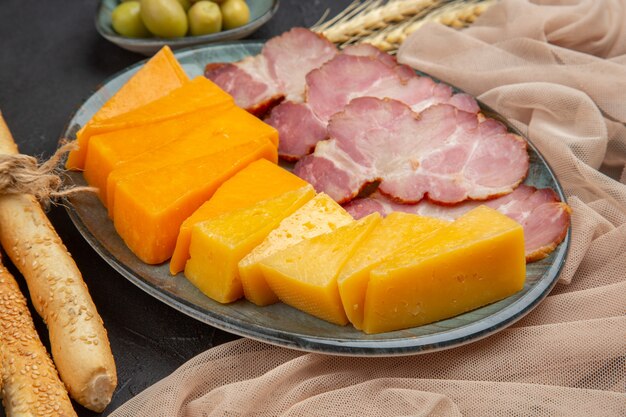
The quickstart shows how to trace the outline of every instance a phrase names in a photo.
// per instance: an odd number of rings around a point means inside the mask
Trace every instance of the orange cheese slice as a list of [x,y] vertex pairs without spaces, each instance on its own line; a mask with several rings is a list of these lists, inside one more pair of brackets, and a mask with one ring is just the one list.
[[142,126],[131,127],[91,136],[85,160],[83,175],[87,183],[99,189],[99,196],[104,204],[107,205],[107,191],[106,186],[108,175],[118,164],[138,156],[153,149],[158,148],[183,136],[203,125],[214,113],[212,109],[206,109],[175,118]]
[[[160,51],[151,58],[100,108],[83,128],[83,130],[92,123],[105,120],[127,112],[166,95],[171,91],[181,86],[189,80],[187,76],[168,46],[164,46]],[[82,169],[87,148],[86,143],[88,139],[79,133],[78,138],[79,149],[69,153],[66,167],[70,169]]]
[[309,239],[318,235],[331,232],[336,229],[354,221],[351,215],[330,197],[324,193],[320,193],[295,212],[283,220],[278,227],[269,234],[266,239],[240,261],[238,267],[244,291],[245,298],[257,305],[264,306],[277,302],[278,298],[266,282],[259,265],[262,260],[276,252],[292,246],[305,239]]
[[380,221],[380,214],[374,213],[359,220],[339,228],[332,232],[304,240],[297,244],[271,255],[260,262],[261,271],[270,287],[282,302],[324,320],[340,325],[346,325],[348,321],[340,297],[337,284],[337,277],[340,270],[362,241]]
[[[125,136],[129,134],[123,130],[135,128],[140,130],[151,125],[167,123],[175,127],[180,117],[202,110],[211,110],[212,113],[235,106],[232,97],[223,91],[215,84],[203,77],[196,77],[195,79],[186,83],[162,97],[115,117],[87,124],[78,134],[79,148],[84,153],[80,165],[77,160],[71,168],[84,169],[85,159],[89,150],[91,138],[96,135],[111,133]],[[178,128],[186,128],[182,122],[178,124]]]
[[221,184],[251,162],[263,158],[276,162],[277,158],[277,149],[273,144],[265,139],[259,139],[210,155],[144,172],[138,175],[129,176],[118,182],[115,190],[114,223],[116,230],[130,249],[145,263],[156,264],[166,261],[172,255],[180,226],[202,203],[209,199]]
[[[112,216],[113,212],[114,190],[117,180],[125,176],[133,175],[146,170],[184,161],[206,155],[253,140],[264,138],[277,145],[279,135],[275,129],[238,107],[232,107],[225,110],[206,109],[164,122],[150,125],[143,128],[126,129],[92,137],[89,148],[85,165],[84,176],[88,183],[100,190],[99,194]],[[128,135],[131,129],[133,136]]]
[[260,201],[278,196],[288,191],[298,189],[308,183],[288,171],[266,160],[261,159],[250,164],[224,183],[207,202],[206,202],[187,219],[182,223],[177,240],[175,249],[170,262],[170,273],[175,274],[184,270],[185,264],[189,258],[189,249],[192,228],[196,224],[233,210],[250,206]]
[[434,231],[450,223],[443,220],[406,213],[394,212],[384,218],[376,228],[368,235],[350,258],[342,269],[337,280],[342,303],[349,321],[358,329],[362,329],[364,305],[370,271],[387,257],[400,250],[413,245],[426,238]]
[[479,206],[446,226],[442,227],[420,242],[390,257],[371,271],[365,299],[363,330],[367,333],[380,333],[418,326],[452,317],[497,301],[509,296],[522,289],[524,285],[526,264],[525,260],[523,230],[519,224],[506,216],[486,206]]
[[[126,161],[123,155],[116,158],[121,162],[114,165],[114,169],[107,178],[106,171],[101,172],[106,181],[105,195],[110,214],[112,217],[116,182],[130,175],[135,175],[148,169],[160,167],[209,154],[241,144],[252,140],[265,139],[278,146],[278,133],[276,129],[238,107],[233,107],[226,110],[218,112],[207,118],[201,125],[182,137],[178,139]],[[267,161],[263,160],[267,164],[271,164]]]
[[239,261],[265,238],[280,222],[284,218],[292,213],[312,198],[316,193],[310,184],[296,190],[285,193],[277,197],[259,202],[252,206],[229,212],[197,224],[193,227],[190,248],[190,258],[185,267],[185,276],[206,295],[222,304],[232,302],[244,296],[237,265]]
[[84,128],[84,134],[89,135],[136,126],[143,126],[148,124],[179,117],[192,112],[207,108],[221,109],[234,106],[234,101],[232,97],[211,81],[201,75],[171,91],[166,95],[115,117],[100,121],[91,123],[88,128]]

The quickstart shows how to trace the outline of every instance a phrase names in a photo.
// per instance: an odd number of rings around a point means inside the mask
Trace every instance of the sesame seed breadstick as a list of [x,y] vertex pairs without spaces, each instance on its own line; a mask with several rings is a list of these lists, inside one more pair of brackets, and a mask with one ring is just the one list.
[[35,329],[26,301],[12,275],[0,263],[0,354],[2,394],[3,403],[7,417],[76,417],[66,389],[61,381],[53,364]]
[[[44,320],[48,327],[52,355],[60,376],[73,399],[85,407],[98,412],[102,411],[110,401],[117,382],[116,368],[105,329],[78,268],[40,206],[33,196],[24,194],[0,196],[0,242],[10,258],[26,279],[34,307]],[[0,113],[0,153],[14,153],[18,150]]]

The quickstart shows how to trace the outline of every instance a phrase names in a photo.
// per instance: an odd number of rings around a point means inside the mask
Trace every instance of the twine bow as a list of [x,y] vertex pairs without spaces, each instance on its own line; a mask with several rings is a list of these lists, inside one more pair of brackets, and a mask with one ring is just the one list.
[[40,164],[36,157],[20,154],[0,154],[0,195],[15,194],[31,194],[45,207],[59,199],[82,192],[97,192],[97,188],[84,186],[65,186],[62,178],[63,170],[58,164],[65,154],[76,148],[76,143],[72,141],[64,144],[46,161]]

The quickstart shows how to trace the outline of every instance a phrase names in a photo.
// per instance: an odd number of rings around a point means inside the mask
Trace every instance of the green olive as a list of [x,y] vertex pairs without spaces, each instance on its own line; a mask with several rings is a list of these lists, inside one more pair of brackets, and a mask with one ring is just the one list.
[[220,9],[218,5],[212,1],[202,0],[195,3],[188,12],[189,23],[190,27],[190,34],[194,36],[215,33],[220,31],[222,27],[222,17]]
[[187,33],[188,27],[188,23],[187,16],[183,7],[177,0],[140,0],[141,10],[141,16],[144,23],[150,32],[157,36],[165,38],[182,37]]
[[190,0],[177,0],[181,5],[186,12],[189,10],[192,4]]
[[249,8],[244,0],[226,0],[219,5],[222,13],[223,27],[226,30],[236,28],[244,25],[249,22],[250,16]]
[[126,37],[135,38],[149,37],[151,35],[141,19],[140,12],[140,5],[138,1],[127,1],[115,7],[111,15],[113,29],[119,34]]

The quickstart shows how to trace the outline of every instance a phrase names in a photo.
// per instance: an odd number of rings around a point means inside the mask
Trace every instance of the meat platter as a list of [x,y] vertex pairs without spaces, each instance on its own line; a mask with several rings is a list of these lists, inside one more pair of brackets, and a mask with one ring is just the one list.
[[[232,333],[278,345],[302,350],[354,356],[385,356],[413,354],[444,349],[468,343],[502,330],[532,310],[548,293],[555,283],[566,256],[569,243],[569,232],[562,243],[547,258],[528,264],[526,286],[518,294],[496,303],[457,317],[421,327],[375,335],[366,335],[350,327],[342,327],[323,322],[280,303],[272,306],[260,308],[246,301],[224,305],[214,302],[203,295],[181,275],[171,276],[167,265],[149,266],[138,260],[127,248],[118,236],[107,216],[106,210],[95,196],[81,195],[72,198],[68,211],[77,228],[99,255],[124,277],[161,301],[186,314],[208,324]],[[176,57],[190,76],[203,75],[207,62],[232,62],[259,53],[264,44],[259,42],[238,42],[191,49],[177,53]],[[140,63],[112,77],[80,106],[69,122],[63,136],[73,138],[76,132],[90,117],[139,67]],[[553,189],[561,201],[565,200],[562,190],[548,165],[531,143],[527,143],[529,158],[528,174],[524,182],[525,186]],[[504,119],[486,107],[480,106],[483,113],[502,122],[511,131],[519,135]],[[70,173],[71,180],[78,184],[85,183],[80,173]]]

